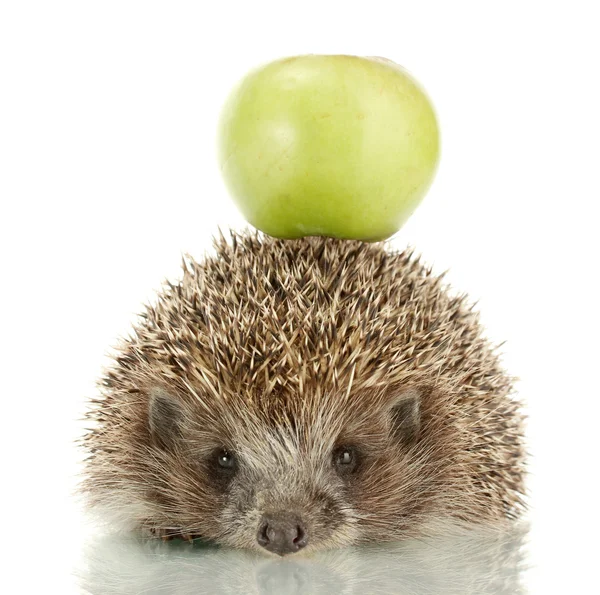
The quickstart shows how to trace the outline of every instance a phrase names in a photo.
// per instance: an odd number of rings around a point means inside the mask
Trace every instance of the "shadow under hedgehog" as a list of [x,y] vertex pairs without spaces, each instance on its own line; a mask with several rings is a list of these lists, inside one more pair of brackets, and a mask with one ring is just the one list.
[[494,347],[484,338],[478,317],[464,296],[453,296],[441,279],[409,252],[395,252],[384,244],[321,237],[281,240],[256,232],[232,233],[229,241],[222,237],[215,241],[216,254],[198,263],[186,257],[182,281],[164,286],[155,304],[146,308],[129,339],[124,340],[100,383],[101,395],[93,401],[87,416],[93,426],[83,439],[89,454],[82,488],[91,506],[102,508],[116,525],[152,536],[208,539],[224,545],[284,554],[437,533],[448,523],[503,526],[523,509],[524,444],[522,410]]

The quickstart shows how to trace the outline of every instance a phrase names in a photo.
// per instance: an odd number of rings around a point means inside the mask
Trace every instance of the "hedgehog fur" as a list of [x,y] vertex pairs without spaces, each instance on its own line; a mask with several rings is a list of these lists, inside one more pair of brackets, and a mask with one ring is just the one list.
[[129,338],[123,341],[100,383],[100,395],[91,403],[87,417],[93,423],[82,441],[88,453],[82,489],[90,505],[101,510],[113,524],[152,536],[189,538],[199,536],[233,547],[253,548],[280,554],[422,535],[450,523],[503,526],[523,510],[524,445],[521,406],[513,393],[513,383],[500,364],[497,351],[484,336],[478,317],[465,296],[453,296],[442,280],[409,251],[397,252],[384,243],[369,243],[321,237],[281,240],[255,232],[231,233],[231,239],[215,239],[216,252],[199,263],[185,256],[181,282],[165,284],[155,303],[146,307]]

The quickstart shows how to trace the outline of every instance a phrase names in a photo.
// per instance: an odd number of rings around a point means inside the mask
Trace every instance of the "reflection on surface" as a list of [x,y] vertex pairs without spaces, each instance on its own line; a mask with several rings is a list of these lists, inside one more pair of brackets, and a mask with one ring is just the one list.
[[399,544],[358,547],[279,559],[255,553],[182,543],[142,542],[133,537],[119,536],[103,537],[86,549],[82,565],[78,572],[82,589],[92,595],[133,594],[155,595],[282,594],[289,595],[312,594],[408,595],[435,594],[469,595],[496,594],[517,595],[525,592],[520,583],[520,574],[524,567],[523,550],[526,528],[521,525],[506,533],[487,534],[480,531],[436,539],[406,541]]

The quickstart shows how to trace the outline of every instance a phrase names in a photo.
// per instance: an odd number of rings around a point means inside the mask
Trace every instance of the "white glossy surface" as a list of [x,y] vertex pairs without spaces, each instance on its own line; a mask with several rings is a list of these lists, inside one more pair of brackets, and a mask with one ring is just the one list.
[[295,556],[279,559],[249,552],[203,548],[180,543],[140,543],[133,539],[109,537],[97,541],[84,551],[83,568],[80,572],[82,587],[92,594],[106,594],[139,593],[191,595],[228,594],[292,595],[317,594],[330,595],[373,594],[382,595],[415,594],[465,595],[469,593],[513,595],[525,593],[522,572],[525,566],[523,541],[525,534],[522,528],[507,535],[487,535],[475,534],[446,539],[411,541],[397,545],[354,548],[324,552],[310,556]]

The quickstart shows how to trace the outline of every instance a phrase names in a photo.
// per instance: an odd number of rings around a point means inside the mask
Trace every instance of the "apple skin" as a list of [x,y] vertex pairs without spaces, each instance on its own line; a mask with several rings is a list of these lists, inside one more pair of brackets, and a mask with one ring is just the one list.
[[400,66],[386,59],[343,55],[304,55],[274,61],[250,72],[235,88],[224,105],[219,124],[218,138],[220,166],[227,186],[241,212],[252,225],[271,236],[290,239],[313,235],[368,241],[384,240],[396,233],[422,200],[433,179],[439,158],[439,130],[432,104],[418,83]]

